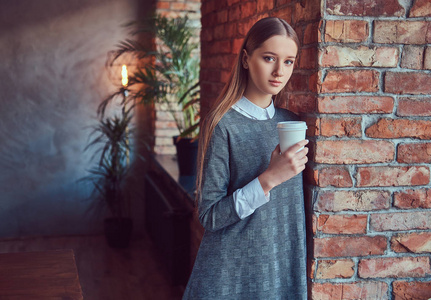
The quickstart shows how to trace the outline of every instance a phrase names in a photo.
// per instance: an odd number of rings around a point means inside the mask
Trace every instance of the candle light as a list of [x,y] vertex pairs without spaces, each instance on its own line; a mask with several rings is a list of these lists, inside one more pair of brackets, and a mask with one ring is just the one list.
[[121,73],[122,77],[122,84],[125,89],[124,94],[127,98],[128,92],[127,88],[128,84],[128,72],[127,67],[126,65],[122,65],[122,69]]
[[128,72],[127,67],[126,65],[122,65],[122,72],[121,70],[122,78],[122,83],[123,87],[125,87],[126,88],[128,84]]
[[[128,72],[127,67],[126,65],[122,65],[122,69],[121,73],[122,77],[122,84],[125,89],[124,92],[124,97],[127,97],[128,93],[127,87],[128,85]],[[129,129],[127,125],[125,129],[126,138],[126,142],[127,148],[129,145]],[[126,149],[126,161],[127,167],[130,163],[130,156],[129,151],[130,150]],[[124,106],[126,103],[125,101]]]

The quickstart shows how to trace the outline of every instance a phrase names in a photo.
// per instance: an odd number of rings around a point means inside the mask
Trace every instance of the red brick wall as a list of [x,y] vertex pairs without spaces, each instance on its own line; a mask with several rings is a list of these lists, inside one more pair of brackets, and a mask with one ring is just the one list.
[[418,0],[404,6],[405,1],[391,0],[367,1],[325,0],[323,6],[318,57],[319,71],[317,81],[318,96],[314,115],[316,132],[314,155],[311,167],[313,176],[308,176],[312,185],[314,241],[312,245],[313,274],[312,298],[317,299],[338,298],[342,292],[345,298],[377,299],[431,299],[431,274],[430,263],[431,241],[431,195],[430,191],[431,135],[431,75],[430,71],[431,41],[431,2]]
[[285,106],[301,115],[308,124],[308,135],[311,142],[310,162],[306,173],[306,206],[309,217],[310,296],[314,299],[431,299],[431,187],[430,183],[431,145],[431,6],[430,0],[368,0],[360,1],[338,0],[284,0],[266,1],[202,0],[201,62],[202,110],[206,113],[226,81],[244,35],[252,24],[261,17],[274,15],[283,17],[296,29],[303,44],[295,73],[291,80]]

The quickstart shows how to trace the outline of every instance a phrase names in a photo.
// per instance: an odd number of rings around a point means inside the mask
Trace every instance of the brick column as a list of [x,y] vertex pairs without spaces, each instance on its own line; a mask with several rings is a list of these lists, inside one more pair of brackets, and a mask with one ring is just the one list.
[[202,108],[204,115],[226,81],[243,37],[252,24],[261,17],[277,15],[284,18],[295,28],[302,42],[299,60],[289,85],[289,92],[283,105],[296,112],[307,122],[311,150],[309,163],[305,175],[309,237],[310,285],[310,299],[431,299],[431,187],[430,183],[431,145],[431,5],[429,0],[368,0],[360,1],[338,0],[280,0],[270,1],[202,0],[201,64]]
[[338,299],[342,296],[347,299],[427,299],[431,297],[430,267],[431,237],[431,194],[430,190],[431,136],[431,76],[430,72],[431,40],[431,6],[429,1],[412,1],[409,7],[404,1],[392,0],[367,1],[325,0],[323,6],[318,58],[319,70],[317,85],[316,129],[315,150],[312,167],[314,239],[313,246],[312,299]]

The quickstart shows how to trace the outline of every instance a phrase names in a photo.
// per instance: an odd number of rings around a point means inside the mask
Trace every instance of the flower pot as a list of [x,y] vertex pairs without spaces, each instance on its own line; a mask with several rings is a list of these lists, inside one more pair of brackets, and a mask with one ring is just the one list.
[[182,138],[179,140],[176,139],[179,137],[173,137],[174,143],[176,147],[177,153],[177,158],[180,176],[195,176],[196,174],[197,163],[198,145],[198,140],[192,141],[192,138]]
[[104,228],[106,240],[109,246],[115,248],[127,248],[130,242],[133,225],[133,221],[129,218],[108,218],[104,220]]

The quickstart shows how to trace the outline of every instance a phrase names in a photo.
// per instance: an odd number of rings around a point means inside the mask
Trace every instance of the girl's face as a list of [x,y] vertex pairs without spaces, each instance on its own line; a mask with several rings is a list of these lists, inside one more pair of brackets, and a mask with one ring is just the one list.
[[278,94],[284,87],[287,83],[291,76],[298,49],[296,44],[290,37],[279,35],[275,35],[265,41],[260,47],[255,49],[251,55],[248,55],[244,49],[243,62],[244,68],[248,69],[248,83],[244,94],[248,99],[256,104],[265,101],[269,106],[272,95]]

